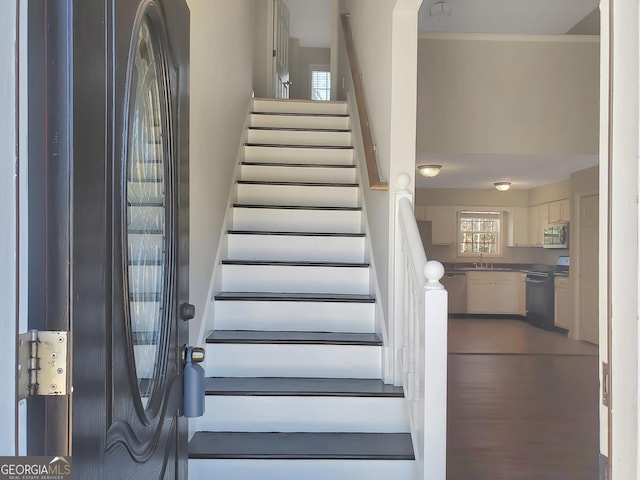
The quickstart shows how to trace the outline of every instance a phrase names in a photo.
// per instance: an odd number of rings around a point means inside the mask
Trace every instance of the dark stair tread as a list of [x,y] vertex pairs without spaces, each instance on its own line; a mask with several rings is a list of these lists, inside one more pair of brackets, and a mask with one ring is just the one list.
[[342,233],[338,232],[334,233],[326,232],[298,232],[276,231],[248,230],[228,230],[228,234],[253,235],[298,236],[327,237],[364,237],[365,233]]
[[352,131],[350,129],[328,128],[318,128],[296,127],[289,127],[267,126],[251,126],[247,128],[250,130],[271,131],[303,132],[338,133],[349,133]]
[[347,397],[391,397],[400,398],[404,396],[402,387],[386,384],[378,379],[342,378],[315,378],[273,377],[206,377],[205,382],[205,392],[209,395],[267,396],[314,396]]
[[189,444],[189,458],[196,459],[343,459],[366,460],[415,460],[410,433],[362,433],[340,432],[296,432],[292,433],[270,432],[208,432],[202,431],[195,433]]
[[254,111],[250,114],[259,115],[264,115],[287,116],[298,116],[321,117],[338,117],[342,118],[349,117],[349,114],[345,113],[320,113],[298,112],[278,112]]
[[227,259],[220,262],[224,265],[244,265],[267,266],[289,266],[312,267],[334,267],[357,268],[367,268],[371,265],[367,263],[337,262],[303,261],[288,261],[266,260],[239,260]]
[[232,207],[237,208],[267,209],[301,210],[326,211],[361,211],[363,207],[354,207],[332,206],[314,206],[282,205],[260,204],[246,204],[234,203]]
[[375,297],[370,295],[354,294],[331,294],[309,293],[283,293],[261,292],[220,292],[213,297],[218,301],[286,301],[309,302],[327,302],[350,303],[375,303]]
[[244,146],[251,147],[262,147],[285,148],[315,149],[321,149],[338,150],[342,149],[345,150],[350,149],[351,151],[354,147],[351,145],[322,145],[300,144],[289,144],[267,143],[261,143],[247,142]]
[[238,180],[236,183],[246,185],[259,185],[282,186],[297,186],[320,187],[358,187],[358,183],[349,183],[327,182],[312,182],[290,181],[277,181],[255,180]]
[[379,336],[374,333],[326,332],[288,331],[237,330],[215,330],[206,338],[206,343],[257,344],[285,344],[308,345],[346,345],[369,346],[381,346],[382,342]]
[[334,164],[312,163],[298,163],[276,162],[263,162],[243,161],[240,165],[251,166],[257,166],[280,167],[292,167],[315,168],[324,168],[347,169],[355,169],[357,165],[351,164]]

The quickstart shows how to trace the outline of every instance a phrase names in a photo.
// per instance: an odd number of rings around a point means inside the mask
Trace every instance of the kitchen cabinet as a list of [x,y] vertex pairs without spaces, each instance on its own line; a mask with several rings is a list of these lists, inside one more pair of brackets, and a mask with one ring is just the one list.
[[512,314],[519,315],[522,310],[521,306],[522,272],[514,272],[471,271],[467,273],[467,311],[471,314]]
[[529,214],[529,207],[511,207],[507,213],[508,227],[507,246],[530,246],[530,236],[529,231],[530,227]]
[[448,293],[448,312],[451,314],[463,314],[467,313],[467,297],[466,272],[446,272],[441,281]]
[[572,293],[571,284],[569,277],[555,276],[555,303],[554,307],[555,317],[555,325],[564,329],[571,330],[573,322]]
[[569,199],[558,200],[560,201],[549,202],[549,217],[548,222],[551,223],[565,221],[570,221],[571,212],[570,201]]
[[518,281],[519,295],[519,303],[518,314],[526,318],[526,273],[519,273],[520,277]]
[[456,242],[457,227],[456,229],[457,217],[457,210],[455,206],[426,206],[426,216],[425,220],[431,221],[432,229],[432,245],[454,245]]
[[529,207],[529,237],[531,246],[543,246],[543,227],[549,223],[549,203],[537,205]]

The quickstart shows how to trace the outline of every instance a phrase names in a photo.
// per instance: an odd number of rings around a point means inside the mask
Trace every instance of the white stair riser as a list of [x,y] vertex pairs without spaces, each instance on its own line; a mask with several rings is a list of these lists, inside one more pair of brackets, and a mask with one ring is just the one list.
[[321,102],[305,100],[294,101],[290,100],[285,102],[269,99],[255,99],[253,105],[253,111],[260,112],[298,113],[323,114],[347,114],[347,106],[346,102]]
[[260,146],[245,146],[245,161],[256,162],[271,162],[294,163],[317,164],[336,164],[353,165],[353,149],[305,148],[282,147]]
[[307,236],[277,235],[255,235],[229,234],[228,255],[230,259],[247,260],[257,260],[261,259],[278,260],[338,261],[349,262],[364,262],[364,237]]
[[308,182],[356,183],[356,172],[355,168],[347,168],[341,167],[335,168],[327,167],[323,168],[317,167],[270,166],[254,165],[242,165],[241,170],[241,179],[246,180],[277,181]]
[[164,227],[165,209],[162,207],[146,206],[127,207],[128,215],[128,228],[131,230],[162,230]]
[[358,187],[307,186],[239,184],[237,184],[237,197],[238,203],[301,206],[324,206],[355,207],[359,205],[358,192]]
[[331,345],[251,344],[206,344],[206,364],[205,371],[207,376],[264,377],[303,377],[326,378],[381,378],[381,346]]
[[196,479],[270,480],[394,480],[414,478],[415,461],[409,460],[293,460],[229,459],[211,460],[189,459],[189,477]]
[[225,330],[258,330],[281,331],[318,331],[371,333],[375,332],[375,303],[309,302],[279,301],[275,302],[261,301],[215,301],[215,328]]
[[300,266],[266,265],[222,265],[222,291],[280,292],[295,293],[326,293],[369,294],[369,269],[365,267],[322,267]]
[[136,372],[139,378],[154,378],[154,373],[157,357],[157,353],[158,345],[133,345],[136,369]]
[[252,114],[250,121],[251,126],[264,127],[298,128],[339,129],[350,129],[350,118],[345,116],[316,116],[310,115],[306,116],[302,115],[280,115]]
[[298,145],[346,146],[351,144],[351,132],[321,131],[273,130],[250,129],[248,132],[248,143],[254,143]]
[[275,231],[288,232],[357,233],[362,232],[362,211],[311,210],[277,209],[251,208],[234,207],[233,212],[233,230],[242,230]]
[[404,398],[364,397],[262,396],[229,396],[207,395],[205,403],[205,416],[196,419],[195,428],[200,431],[292,432],[358,432],[381,433],[403,433],[409,431],[408,417],[405,413]]

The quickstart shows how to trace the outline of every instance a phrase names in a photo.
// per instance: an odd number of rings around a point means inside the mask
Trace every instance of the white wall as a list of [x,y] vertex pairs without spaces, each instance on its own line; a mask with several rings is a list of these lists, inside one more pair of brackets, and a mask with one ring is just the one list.
[[421,34],[418,53],[419,72],[418,103],[418,152],[451,153],[471,153],[596,155],[598,150],[599,92],[599,37],[571,35],[560,36],[538,35]]
[[[342,13],[349,13],[357,57],[367,104],[371,130],[376,152],[381,181],[389,182],[390,192],[374,192],[365,188],[365,199],[371,236],[373,244],[373,254],[381,290],[380,300],[385,314],[389,308],[390,268],[391,231],[389,227],[393,222],[393,194],[396,175],[402,171],[412,176],[409,189],[413,191],[415,162],[415,136],[417,28],[417,14],[421,1],[378,0],[374,3],[369,0],[343,0],[340,7]],[[342,78],[347,67],[342,63],[337,80],[339,85],[343,83]]]
[[228,200],[233,172],[237,162],[237,155],[241,144],[248,103],[252,94],[254,33],[254,2],[250,0],[188,0],[191,13],[191,85],[190,112],[190,302],[196,305],[197,316],[190,323],[190,340],[192,344],[197,343],[208,298],[210,280],[214,265]]
[[0,363],[3,367],[0,382],[3,386],[3,393],[0,397],[0,414],[3,426],[0,430],[0,455],[7,456],[15,455],[15,420],[16,410],[14,389],[15,381],[16,313],[16,270],[17,266],[16,235],[17,224],[16,211],[17,190],[16,119],[15,109],[16,105],[16,56],[16,2],[5,2],[0,17],[0,69],[3,73],[0,77],[0,226],[0,273],[0,310],[2,314],[3,334],[0,341]]

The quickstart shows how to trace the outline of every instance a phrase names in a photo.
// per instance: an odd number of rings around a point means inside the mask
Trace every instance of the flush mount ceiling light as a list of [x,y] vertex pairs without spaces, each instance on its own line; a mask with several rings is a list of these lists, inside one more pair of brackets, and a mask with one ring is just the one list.
[[508,182],[505,181],[501,182],[495,182],[494,184],[495,188],[499,191],[505,191],[509,190],[511,186],[511,182]]
[[424,164],[420,164],[416,166],[418,171],[422,176],[429,177],[434,177],[439,174],[442,167],[441,165]]

